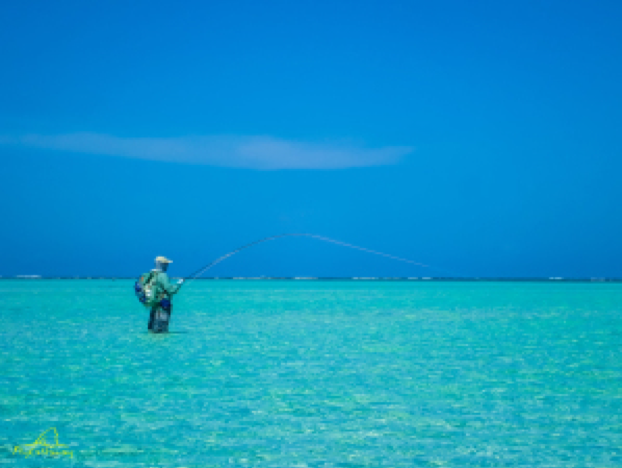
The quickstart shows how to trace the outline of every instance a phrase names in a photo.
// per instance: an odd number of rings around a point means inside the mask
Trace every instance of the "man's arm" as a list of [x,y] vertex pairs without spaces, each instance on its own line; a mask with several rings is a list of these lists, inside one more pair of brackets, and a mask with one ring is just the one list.
[[160,282],[160,287],[164,290],[166,291],[169,296],[176,294],[181,286],[181,284],[171,284],[167,274],[165,273],[161,273],[159,278]]

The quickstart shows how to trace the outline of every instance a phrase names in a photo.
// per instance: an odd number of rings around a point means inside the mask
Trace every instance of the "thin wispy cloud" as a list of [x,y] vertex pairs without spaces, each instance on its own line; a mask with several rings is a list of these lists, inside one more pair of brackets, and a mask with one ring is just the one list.
[[34,134],[11,137],[0,137],[0,145],[5,145],[87,154],[104,155],[189,164],[256,169],[265,170],[294,169],[337,169],[395,164],[414,150],[410,147],[398,146],[370,148],[342,142],[328,143],[316,143],[287,140],[266,136],[198,136],[163,138],[123,138],[110,135],[93,133],[75,133],[62,135],[40,135]]

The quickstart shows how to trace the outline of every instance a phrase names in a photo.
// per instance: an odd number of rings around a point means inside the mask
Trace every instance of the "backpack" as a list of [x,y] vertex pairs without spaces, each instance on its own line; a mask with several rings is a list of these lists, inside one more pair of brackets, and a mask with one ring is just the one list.
[[154,290],[154,286],[156,282],[157,276],[156,272],[151,271],[140,276],[136,282],[134,287],[137,298],[145,307],[150,308],[156,305],[160,301],[155,297]]

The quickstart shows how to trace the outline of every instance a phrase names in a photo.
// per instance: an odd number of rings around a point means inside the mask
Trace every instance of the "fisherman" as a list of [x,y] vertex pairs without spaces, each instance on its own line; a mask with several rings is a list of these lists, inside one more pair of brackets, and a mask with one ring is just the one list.
[[172,296],[178,292],[184,281],[181,278],[177,284],[171,284],[168,276],[166,272],[169,265],[173,261],[159,255],[155,260],[155,268],[148,274],[150,275],[146,282],[150,284],[152,297],[156,298],[156,302],[151,308],[148,330],[154,333],[167,333],[172,309]]

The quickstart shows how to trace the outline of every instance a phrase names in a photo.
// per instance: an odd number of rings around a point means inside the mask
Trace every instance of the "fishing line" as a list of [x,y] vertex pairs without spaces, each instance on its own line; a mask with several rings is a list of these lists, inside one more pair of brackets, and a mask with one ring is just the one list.
[[217,264],[241,251],[261,243],[284,237],[308,237],[349,248],[395,260],[435,270],[438,270],[425,264],[366,248],[343,242],[326,237],[318,235],[306,233],[285,233],[264,238],[242,246],[220,257],[186,277],[187,282],[193,281],[198,277]]

